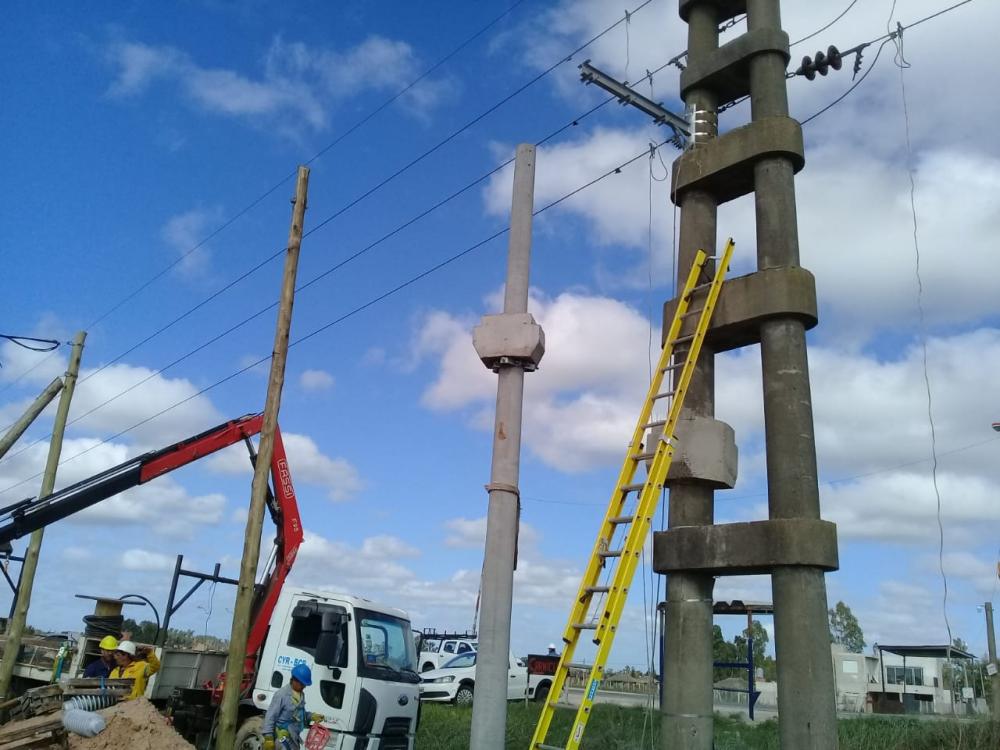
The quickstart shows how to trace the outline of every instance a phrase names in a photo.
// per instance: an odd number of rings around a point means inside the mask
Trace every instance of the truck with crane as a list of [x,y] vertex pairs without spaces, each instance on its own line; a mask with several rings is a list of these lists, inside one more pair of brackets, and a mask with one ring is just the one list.
[[[308,706],[324,716],[323,724],[332,734],[326,748],[341,750],[412,750],[419,716],[419,678],[411,625],[405,612],[352,595],[284,585],[303,539],[300,516],[280,429],[275,430],[267,507],[276,529],[275,552],[255,593],[242,688],[236,750],[256,750],[262,746],[261,720],[274,694],[286,683],[294,666],[305,663],[313,670],[313,684],[305,689]],[[23,500],[0,510],[0,546],[238,442],[245,442],[253,464],[257,457],[251,438],[262,430],[263,414],[251,414],[232,420],[178,443],[144,454],[41,498]],[[167,648],[162,651],[160,674],[150,684],[147,694],[162,696],[169,689],[166,708],[179,732],[199,748],[210,740],[225,676],[192,684],[206,669],[201,659],[192,673],[189,662],[179,663],[187,653]],[[181,570],[179,557],[166,614],[172,614],[178,576],[183,572],[204,581],[234,582],[214,574],[194,574]],[[67,672],[71,676],[82,670],[87,638],[83,635]],[[35,680],[54,676],[34,666],[31,676]],[[170,674],[187,676],[178,684],[170,685]]]

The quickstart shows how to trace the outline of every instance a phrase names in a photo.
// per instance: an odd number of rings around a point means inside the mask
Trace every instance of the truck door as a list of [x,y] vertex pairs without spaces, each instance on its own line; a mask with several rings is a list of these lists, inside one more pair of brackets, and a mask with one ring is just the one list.
[[297,664],[304,663],[311,667],[313,682],[305,691],[307,711],[324,715],[328,719],[323,723],[335,729],[349,730],[357,692],[357,648],[351,623],[345,621],[341,628],[342,648],[335,667],[315,664],[316,647],[322,628],[324,613],[350,614],[347,607],[322,599],[296,597],[291,604],[291,611],[283,624],[270,682],[271,687],[277,689],[289,681],[292,668]]
[[508,700],[524,699],[527,688],[527,669],[521,661],[510,655],[509,660],[508,689]]

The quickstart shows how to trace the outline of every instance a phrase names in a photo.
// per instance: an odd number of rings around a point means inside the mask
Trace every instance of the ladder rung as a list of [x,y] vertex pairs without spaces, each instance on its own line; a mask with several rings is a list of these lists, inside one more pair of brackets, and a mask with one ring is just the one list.
[[695,334],[688,334],[690,335],[681,336],[669,342],[674,346],[692,341],[695,337]]
[[664,367],[659,370],[663,373],[683,368],[685,366],[685,362],[679,362]]
[[666,420],[657,420],[643,425],[642,429],[644,430],[657,428],[661,428],[666,425]]
[[649,460],[655,457],[656,453],[655,451],[651,452],[647,452],[634,454],[631,456],[632,460],[641,461],[645,460]]
[[588,587],[584,590],[588,593],[609,593],[611,589],[607,586],[591,586],[593,587]]
[[666,391],[668,392],[659,393],[652,397],[654,401],[659,399],[672,397],[676,394],[676,390]]
[[628,493],[637,491],[641,491],[645,486],[645,483],[637,483],[623,486],[622,489],[623,492]]
[[593,668],[594,664],[582,663],[571,663],[564,665],[567,669],[579,669],[589,671]]
[[607,558],[620,557],[622,553],[622,550],[606,550],[598,552],[598,556],[603,558]]
[[628,516],[619,516],[608,519],[612,525],[623,525],[629,523],[631,523],[635,516],[630,515]]
[[577,630],[596,630],[599,624],[591,622],[593,623],[575,623],[571,626]]
[[561,746],[555,746],[543,744],[536,744],[535,747],[539,750],[565,750],[565,748]]
[[681,316],[682,320],[695,315],[699,315],[703,312],[704,308],[700,308],[696,310],[690,310],[682,314]]
[[697,285],[691,288],[691,289],[686,296],[689,297],[696,292],[709,287],[715,282],[709,281]]

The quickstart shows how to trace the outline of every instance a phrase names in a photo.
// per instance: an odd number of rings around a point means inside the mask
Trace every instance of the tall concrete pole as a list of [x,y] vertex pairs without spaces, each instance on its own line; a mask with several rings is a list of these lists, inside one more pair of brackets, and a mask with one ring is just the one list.
[[[779,735],[782,748],[801,750],[829,750],[838,746],[832,659],[823,634],[828,633],[828,611],[824,569],[805,565],[775,567],[772,576],[778,680]],[[803,321],[790,316],[766,320],[760,328],[769,514],[770,519],[821,519],[805,331]],[[769,156],[756,161],[754,171],[758,266],[759,270],[800,266],[793,162],[786,156]],[[750,62],[751,111],[753,120],[788,117],[785,57],[777,50],[754,55]],[[780,0],[747,0],[748,33],[759,31],[781,33]]]
[[[9,698],[11,681],[25,627],[44,532],[44,528],[32,532],[21,569],[19,589],[15,609],[7,630],[7,636],[0,668],[0,697]],[[75,336],[56,414],[39,496],[44,497],[53,492],[69,410],[78,376],[86,332],[80,331]]]
[[997,655],[992,602],[987,601],[984,606],[986,619],[987,633],[987,642],[989,661],[996,669],[991,677],[991,716],[994,721],[1000,721],[1000,664],[997,660]]
[[527,313],[535,167],[535,147],[521,143],[516,155],[504,307],[503,315],[487,316],[474,333],[474,344],[484,364],[498,373],[498,387],[487,521],[487,533],[482,583],[478,656],[470,744],[472,750],[501,750],[505,747],[512,597],[519,517],[519,468],[524,372],[536,367],[542,355],[544,342],[540,328]]
[[63,388],[62,380],[57,377],[45,388],[23,414],[0,439],[0,459],[4,456],[44,409]]
[[274,438],[283,387],[298,264],[307,199],[308,182],[310,170],[304,166],[299,166],[295,198],[286,254],[278,316],[257,459],[255,465],[239,580],[234,608],[226,675],[218,727],[216,750],[233,750],[241,689],[247,655],[246,651],[259,555],[270,468],[274,449]]
[[[712,641],[714,579],[712,575],[696,572],[674,572],[667,577],[666,630],[663,643],[664,669],[661,692],[661,748],[673,750],[711,750],[713,746],[713,664]],[[680,218],[677,275],[677,288],[682,289],[698,250],[703,249],[712,254],[717,246],[717,200],[707,191],[689,190],[680,197]],[[669,481],[668,528],[708,525],[714,522],[714,491],[711,484],[693,479],[675,483]],[[713,418],[715,411],[714,354],[706,348],[701,354],[685,400],[681,419]],[[693,6],[688,17],[688,58],[691,65],[699,64],[718,48],[719,35],[716,9],[710,4]],[[717,95],[706,89],[693,89],[684,96],[686,105],[712,113],[717,109]],[[702,136],[715,139],[717,128],[710,127]],[[705,273],[715,273],[710,265]]]

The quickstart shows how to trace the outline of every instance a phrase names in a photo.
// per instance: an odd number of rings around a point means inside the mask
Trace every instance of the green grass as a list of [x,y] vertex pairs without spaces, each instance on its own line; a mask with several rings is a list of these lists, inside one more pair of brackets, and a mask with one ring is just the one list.
[[[868,717],[841,720],[839,724],[840,750],[997,750],[1000,746],[1000,725],[982,721],[919,720],[910,718]],[[602,704],[595,707],[582,744],[584,750],[640,750],[644,748],[658,749],[659,717],[654,713],[651,721],[643,709]],[[417,737],[416,750],[468,750],[472,708],[425,703]],[[779,750],[778,726],[775,720],[750,724],[744,720],[716,715],[715,723],[715,750]],[[537,704],[509,703],[506,747],[515,750],[527,750],[540,709]],[[555,739],[565,738],[574,714],[569,710],[558,710],[548,740],[552,744],[561,744]]]

